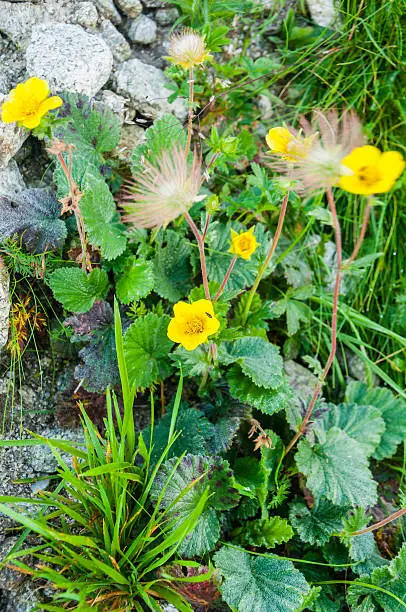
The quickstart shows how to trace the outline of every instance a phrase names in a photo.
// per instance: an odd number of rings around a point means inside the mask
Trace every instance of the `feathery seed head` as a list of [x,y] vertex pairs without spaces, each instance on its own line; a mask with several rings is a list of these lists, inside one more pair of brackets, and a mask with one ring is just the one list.
[[200,65],[205,61],[211,58],[210,54],[208,53],[204,39],[199,33],[189,28],[185,28],[179,33],[175,33],[171,35],[170,39],[169,56],[166,58],[173,63],[180,66],[186,70],[196,66]]

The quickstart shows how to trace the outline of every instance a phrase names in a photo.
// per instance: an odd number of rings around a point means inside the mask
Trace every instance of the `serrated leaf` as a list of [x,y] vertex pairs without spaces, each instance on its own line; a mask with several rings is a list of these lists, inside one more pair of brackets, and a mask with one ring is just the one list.
[[353,567],[353,571],[359,575],[370,574],[376,567],[380,567],[389,563],[387,560],[381,557],[372,532],[369,532],[357,535],[352,535],[352,533],[361,530],[368,524],[370,517],[365,515],[362,507],[357,507],[349,516],[343,520],[343,530],[340,538],[343,543],[348,547],[350,559],[356,563]]
[[165,378],[169,373],[169,361],[168,354],[174,343],[167,336],[167,329],[170,319],[167,315],[161,316],[149,312],[146,316],[138,319],[130,326],[124,336],[124,349],[128,372],[131,384],[135,384],[137,388],[146,388],[155,382],[160,378]]
[[272,611],[285,612],[291,612],[301,606],[309,590],[309,586],[304,577],[294,566],[291,562],[281,558],[269,558],[261,556],[253,556],[244,551],[231,547],[224,546],[214,556],[214,561],[216,568],[223,576],[224,580],[220,588],[224,600],[239,612],[268,612]]
[[172,230],[166,230],[164,234],[165,244],[157,248],[155,257],[153,261],[155,284],[155,291],[162,297],[167,299],[172,302],[176,302],[188,295],[191,288],[192,269],[190,261],[191,246],[185,237]]
[[85,179],[83,189],[83,196],[80,202],[80,207],[89,241],[93,246],[100,247],[103,257],[108,260],[114,259],[124,252],[126,245],[126,240],[125,230],[118,213],[116,207],[113,197],[107,185],[103,179],[91,175]]
[[246,520],[246,519],[255,517],[260,509],[260,505],[257,499],[253,498],[248,498],[244,497],[241,502],[239,506],[233,511],[233,515],[235,519],[242,520]]
[[194,351],[189,351],[180,346],[169,356],[174,362],[182,367],[182,372],[184,376],[201,376],[207,371],[210,365],[210,356],[207,350],[202,346],[197,347]]
[[152,263],[148,261],[137,260],[136,256],[131,256],[127,258],[122,270],[116,277],[116,293],[118,298],[122,303],[127,304],[145,297],[152,291],[154,284],[154,279],[152,267]]
[[167,149],[169,143],[173,146],[178,143],[183,149],[186,144],[186,133],[182,124],[174,115],[167,113],[160,118],[155,120],[152,126],[145,131],[145,142],[139,145],[133,150],[131,170],[134,176],[143,171],[144,167],[141,162],[143,158],[153,164],[162,151]]
[[215,424],[213,430],[213,437],[209,445],[209,450],[214,454],[219,454],[229,450],[241,424],[242,419],[239,417],[225,417],[218,420]]
[[233,534],[241,545],[246,546],[272,548],[281,543],[289,541],[293,536],[293,529],[286,519],[276,516],[265,519],[258,519],[247,521],[240,527],[233,532]]
[[318,500],[324,496],[337,506],[348,504],[366,506],[373,505],[376,501],[376,490],[377,484],[373,481],[364,449],[359,443],[336,426],[327,431],[324,442],[318,442],[312,447],[308,440],[302,440],[299,444],[295,458],[298,468],[307,478],[307,486]]
[[53,195],[48,189],[36,188],[26,189],[12,197],[0,196],[0,206],[1,210],[0,223],[0,242],[18,233],[21,238],[23,244],[28,251],[36,253],[43,252],[51,247],[59,249],[63,246],[67,233],[65,222],[60,219],[61,206]]
[[295,502],[290,505],[289,518],[292,525],[298,533],[301,540],[312,545],[316,544],[320,546],[327,542],[332,534],[340,531],[342,527],[342,520],[349,508],[332,505],[328,500],[320,500],[321,501],[310,510],[305,503],[301,501]]
[[[394,612],[403,610],[406,606],[406,546],[404,543],[398,555],[392,560],[388,566],[374,569],[370,577],[364,575],[352,582],[347,594],[347,600],[352,610],[362,611],[381,610]],[[385,591],[372,588],[375,586]]]
[[358,442],[364,449],[366,457],[370,457],[374,452],[381,439],[382,434],[385,430],[385,423],[381,416],[380,411],[372,406],[355,404],[356,403],[343,403],[338,405],[326,404],[325,407],[326,411],[321,419],[316,422],[315,429],[318,433],[320,439],[322,435],[322,431],[327,431],[333,427],[341,429]]
[[275,390],[262,388],[255,385],[250,378],[244,375],[239,366],[233,366],[229,371],[226,376],[229,386],[230,394],[236,399],[256,408],[265,414],[271,415],[285,408],[288,402],[292,401],[292,390],[286,382]]
[[378,387],[368,389],[364,383],[358,382],[353,382],[348,385],[346,392],[346,400],[354,403],[373,406],[379,410],[385,423],[385,430],[382,435],[379,443],[375,450],[373,457],[378,460],[393,456],[395,454],[397,447],[406,438],[406,402],[401,398],[396,398],[390,390],[386,388]]
[[219,352],[219,361],[227,365],[234,363],[239,363],[243,373],[247,376],[258,386],[267,389],[276,389],[282,385],[283,381],[283,361],[278,348],[261,337],[252,337],[248,336],[236,340],[232,343],[225,343],[221,345]]
[[49,277],[49,284],[56,299],[68,310],[73,312],[82,313],[88,311],[93,305],[96,300],[104,299],[107,293],[108,287],[108,280],[106,272],[104,270],[97,268],[88,273],[81,269],[72,267],[66,267],[55,270]]

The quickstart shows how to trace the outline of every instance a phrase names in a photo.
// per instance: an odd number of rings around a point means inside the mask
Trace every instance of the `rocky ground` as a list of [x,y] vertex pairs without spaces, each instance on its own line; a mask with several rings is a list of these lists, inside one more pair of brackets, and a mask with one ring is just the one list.
[[[110,107],[120,118],[123,126],[119,152],[124,156],[143,140],[145,119],[153,120],[169,110],[181,119],[185,119],[186,107],[181,99],[169,105],[163,56],[167,54],[171,29],[179,16],[177,9],[161,0],[58,0],[8,1],[0,0],[0,105],[15,85],[33,75],[46,79],[54,93],[67,90],[86,94],[98,104]],[[24,374],[17,376],[7,355],[0,359],[0,417],[3,421],[2,430],[8,440],[29,437],[28,430],[53,438],[63,438],[81,442],[80,429],[63,420],[64,393],[69,387],[69,363],[62,359],[56,362],[34,354],[24,359]],[[36,187],[47,181],[47,159],[36,141],[15,125],[6,125],[0,122],[0,195],[17,195],[25,186]],[[0,450],[0,495],[33,496],[40,489],[52,486],[52,476],[56,470],[56,462],[47,447],[13,447]],[[37,600],[37,585],[33,585],[27,577],[7,569],[0,574],[0,612],[29,612]],[[0,257],[0,348],[6,344],[9,307],[9,280]],[[310,0],[309,5],[313,18],[323,26],[335,20],[332,0]],[[0,559],[4,557],[16,542],[18,534],[8,519],[0,515]],[[291,361],[287,372],[294,386],[314,384],[314,380],[306,369]],[[256,0],[273,11],[280,0]],[[25,504],[20,509],[29,515],[36,512],[35,505]],[[260,46],[253,45],[250,51],[255,58],[264,53]],[[16,480],[29,480],[21,485]],[[280,20],[285,14],[281,8]]]

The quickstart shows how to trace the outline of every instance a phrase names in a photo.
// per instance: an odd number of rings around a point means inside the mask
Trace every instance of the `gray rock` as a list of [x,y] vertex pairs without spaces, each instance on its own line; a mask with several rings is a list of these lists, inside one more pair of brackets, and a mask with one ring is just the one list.
[[100,12],[103,17],[111,21],[115,24],[121,24],[121,16],[114,4],[113,0],[95,0],[95,3]]
[[257,101],[262,121],[266,121],[268,120],[272,117],[273,113],[273,109],[271,101],[268,96],[264,94],[259,94]]
[[142,12],[143,8],[142,4],[140,0],[116,0],[117,6],[128,16],[132,18],[137,18]]
[[[0,72],[0,94],[8,94],[8,92],[10,87],[9,82],[9,80],[6,74]],[[2,67],[0,63],[0,71]]]
[[112,52],[114,59],[119,62],[123,62],[131,56],[131,49],[129,44],[126,39],[109,20],[103,20],[100,29],[100,33],[110,48]]
[[8,272],[4,265],[3,261],[0,256],[0,351],[6,345],[8,337],[9,316],[10,308],[9,279]]
[[119,67],[116,75],[117,85],[117,91],[130,99],[130,104],[136,110],[149,117],[155,119],[162,116],[165,112],[171,112],[181,120],[185,120],[187,113],[187,107],[184,101],[179,99],[170,104],[168,101],[169,91],[165,86],[168,81],[162,70],[148,64],[146,64],[137,59],[132,59],[125,62]]
[[333,27],[339,25],[339,17],[337,7],[337,2],[334,0],[307,0],[307,4],[313,21],[318,25],[324,27]]
[[150,44],[156,41],[157,35],[157,25],[155,21],[145,15],[141,15],[132,23],[129,29],[128,34],[129,38],[134,42],[141,44]]
[[116,150],[118,157],[127,163],[131,161],[132,152],[135,147],[145,141],[145,130],[141,127],[135,124],[127,124],[123,126],[119,143]]
[[98,19],[98,13],[96,8],[92,2],[81,2],[77,9],[76,16],[76,23],[81,26],[85,28],[89,28],[93,29],[97,27]]
[[59,24],[40,26],[34,27],[30,43],[26,51],[27,69],[29,75],[34,75],[47,80],[52,90],[57,91],[67,90],[85,94],[91,97],[97,93],[109,78],[112,69],[113,61],[111,50],[101,36],[87,33],[79,25]]
[[102,90],[100,99],[95,103],[95,107],[99,110],[102,111],[105,106],[114,112],[120,120],[122,124],[127,117],[127,109],[126,107],[127,101],[124,97],[120,96],[114,92],[109,90]]
[[164,8],[158,9],[155,15],[155,19],[160,26],[165,26],[173,24],[179,16],[178,8],[172,7],[174,8]]
[[163,8],[167,5],[166,4],[165,0],[142,0],[143,5],[147,8]]
[[[18,127],[16,123],[3,123],[0,119],[0,168],[6,167],[13,156],[17,153],[28,136],[29,132],[24,128]],[[0,95],[0,108],[8,96]]]
[[17,164],[14,160],[10,160],[9,164],[4,168],[0,168],[0,195],[7,196],[12,196],[16,195],[25,188],[25,184],[22,176],[20,172]]

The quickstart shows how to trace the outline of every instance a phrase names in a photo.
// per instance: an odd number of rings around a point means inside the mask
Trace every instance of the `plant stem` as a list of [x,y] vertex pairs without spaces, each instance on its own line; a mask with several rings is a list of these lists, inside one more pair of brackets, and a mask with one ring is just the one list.
[[334,199],[332,188],[327,188],[327,196],[333,220],[336,244],[336,260],[337,270],[333,296],[331,331],[331,347],[329,356],[327,362],[313,394],[303,420],[296,434],[286,448],[284,455],[285,457],[305,431],[325,379],[331,367],[335,356],[337,343],[337,318],[340,288],[342,272],[342,249],[341,230]]
[[206,263],[205,257],[204,244],[204,240],[202,236],[196,226],[196,225],[191,217],[187,211],[184,215],[196,239],[198,245],[200,258],[201,269],[205,296],[207,300],[211,300],[208,282]]
[[368,527],[351,533],[351,536],[355,536],[360,535],[377,530],[378,529],[402,516],[406,513],[406,508],[402,508],[391,515],[380,521]]
[[187,159],[190,149],[192,135],[192,131],[194,114],[193,110],[194,100],[194,78],[193,67],[190,67],[189,72],[189,105],[188,118],[187,135],[186,150],[185,148],[186,154],[186,159]]
[[211,216],[208,212],[206,215],[206,219],[205,224],[202,235],[202,240],[204,241],[206,237],[208,229]]
[[269,251],[261,267],[258,272],[257,276],[251,289],[247,300],[242,318],[243,325],[246,323],[254,296],[264,273],[274,253],[279,240],[282,229],[287,207],[289,196],[288,192],[283,199],[278,221],[277,228]]
[[221,295],[227,283],[232,271],[235,264],[237,260],[237,256],[235,254],[231,262],[223,280],[219,289],[215,296],[213,301],[216,302],[217,300]]
[[366,232],[368,225],[372,204],[372,200],[373,196],[369,196],[364,213],[364,215],[360,233],[357,241],[353,251],[349,259],[345,263],[345,267],[351,264],[356,258],[362,245]]

